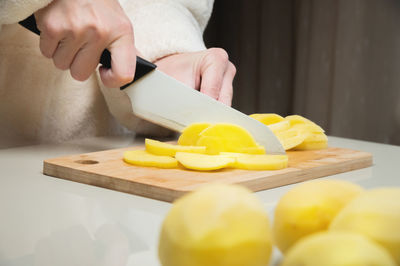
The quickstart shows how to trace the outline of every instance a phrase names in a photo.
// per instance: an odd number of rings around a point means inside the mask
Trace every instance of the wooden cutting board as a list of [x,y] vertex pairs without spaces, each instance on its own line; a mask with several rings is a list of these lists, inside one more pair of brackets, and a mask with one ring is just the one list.
[[371,166],[373,156],[369,153],[347,149],[331,147],[323,150],[309,151],[289,151],[289,167],[285,169],[272,171],[254,171],[234,169],[229,169],[207,172],[200,172],[183,169],[162,169],[150,167],[139,167],[127,164],[121,159],[125,150],[144,149],[138,146],[134,147],[83,154],[51,159],[44,161],[44,174],[51,176],[65,179],[133,194],[170,202],[186,193],[195,189],[202,185],[212,182],[234,183],[243,185],[254,191],[258,191],[321,177]]

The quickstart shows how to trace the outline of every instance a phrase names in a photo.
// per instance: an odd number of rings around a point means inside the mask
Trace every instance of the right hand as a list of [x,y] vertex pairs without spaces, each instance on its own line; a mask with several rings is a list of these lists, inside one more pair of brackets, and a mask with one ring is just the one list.
[[134,44],[133,28],[130,21],[117,0],[55,0],[45,8],[38,10],[35,14],[38,28],[41,32],[40,39],[40,49],[43,55],[52,59],[56,67],[63,70],[69,69],[71,74],[74,79],[81,81],[87,80],[97,67],[101,55],[104,49],[108,49],[111,53],[112,59],[112,69],[100,68],[100,76],[103,82],[106,87],[119,87],[132,81],[135,72],[136,60],[136,50]]

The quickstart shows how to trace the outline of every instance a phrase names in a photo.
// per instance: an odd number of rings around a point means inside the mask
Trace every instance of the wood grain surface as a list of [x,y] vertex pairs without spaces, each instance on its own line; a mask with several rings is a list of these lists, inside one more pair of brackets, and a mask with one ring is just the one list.
[[145,148],[138,146],[63,157],[45,160],[43,171],[46,175],[110,189],[160,200],[171,202],[184,194],[205,184],[213,182],[232,183],[244,185],[253,191],[258,191],[339,173],[367,167],[372,165],[372,155],[369,153],[347,149],[331,147],[323,150],[309,151],[289,151],[289,167],[285,169],[272,171],[256,171],[233,169],[225,169],[217,171],[201,172],[183,169],[162,169],[150,167],[139,167],[127,164],[122,159],[123,151]]

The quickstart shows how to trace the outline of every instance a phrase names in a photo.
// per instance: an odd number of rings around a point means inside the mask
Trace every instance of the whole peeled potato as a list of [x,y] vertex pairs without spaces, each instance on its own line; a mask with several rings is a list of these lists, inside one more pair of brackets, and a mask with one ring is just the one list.
[[361,187],[350,182],[338,180],[317,180],[303,183],[295,187],[289,191],[280,199],[275,210],[273,229],[273,234],[275,242],[279,249],[284,253],[297,241],[301,238],[310,234],[320,231],[327,230],[330,223],[340,210],[362,191]]
[[350,231],[362,234],[375,241],[387,249],[395,259],[398,265],[400,265],[400,188],[381,188],[379,189],[374,189],[363,193],[343,209],[332,222],[329,229],[332,231]]
[[240,186],[216,184],[208,185],[177,200],[167,215],[162,226],[159,244],[159,258],[163,266],[265,266],[269,263],[272,247],[269,219],[261,203],[252,192]]
[[369,239],[359,234],[346,232],[328,232],[324,232],[316,233],[299,240],[293,247],[289,249],[287,254],[283,261],[282,266],[355,266],[396,266],[395,262],[388,252],[382,247]]

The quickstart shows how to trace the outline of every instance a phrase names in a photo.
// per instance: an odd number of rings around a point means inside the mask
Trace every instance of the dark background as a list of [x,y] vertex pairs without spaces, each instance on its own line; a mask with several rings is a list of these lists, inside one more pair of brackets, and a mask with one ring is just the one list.
[[324,127],[328,134],[338,136],[400,145],[400,1],[396,0],[239,0],[215,0],[213,13],[204,35],[207,47],[221,47],[228,51],[231,60],[236,66],[238,71],[234,83],[234,107],[248,114],[259,112],[271,112],[283,115],[294,114],[304,115]]

